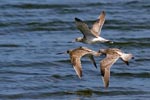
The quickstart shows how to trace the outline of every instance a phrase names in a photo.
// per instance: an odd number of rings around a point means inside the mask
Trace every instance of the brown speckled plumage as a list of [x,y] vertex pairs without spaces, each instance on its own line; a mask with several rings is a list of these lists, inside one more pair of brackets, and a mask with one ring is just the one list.
[[88,56],[96,68],[97,68],[96,63],[93,56],[98,56],[101,54],[95,51],[92,51],[92,50],[85,47],[80,47],[78,48],[77,48],[73,50],[68,50],[68,52],[70,56],[71,62],[76,72],[76,73],[81,80],[82,74],[81,58],[84,56]]
[[129,60],[133,57],[132,54],[128,54],[124,53],[119,49],[115,48],[110,48],[106,49],[101,49],[100,51],[101,53],[106,55],[106,57],[102,60],[100,61],[100,65],[101,73],[105,88],[106,86],[106,89],[109,85],[110,71],[111,66],[120,58],[128,65],[128,60]]

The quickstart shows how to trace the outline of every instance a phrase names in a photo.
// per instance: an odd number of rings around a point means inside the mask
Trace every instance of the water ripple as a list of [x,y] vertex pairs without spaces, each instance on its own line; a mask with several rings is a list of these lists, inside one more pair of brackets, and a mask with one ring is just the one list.
[[[107,0],[102,1],[96,0],[74,0],[65,0],[61,1],[55,0],[45,0],[44,2],[39,0],[2,0],[0,4],[0,50],[1,54],[0,59],[0,87],[1,91],[0,96],[1,99],[41,99],[39,100],[50,99],[75,100],[75,98],[92,100],[96,100],[100,98],[104,99],[106,98],[114,100],[119,99],[142,99],[144,98],[149,99],[149,76],[150,78],[149,69],[149,62],[150,58],[149,49],[150,49],[149,20],[150,16],[149,13],[150,1],[138,0],[113,0],[115,1]],[[130,67],[122,68],[123,62],[116,63],[111,72],[112,77],[110,81],[112,81],[110,86],[107,90],[102,86],[102,82],[100,78],[100,69],[94,69],[90,61],[86,59],[82,60],[84,74],[83,79],[80,80],[73,69],[68,55],[56,55],[56,53],[81,46],[90,46],[92,49],[97,50],[101,48],[105,48],[114,47],[119,48],[126,52],[131,53],[135,56],[135,60],[131,60]],[[102,36],[115,42],[112,44],[96,44],[90,45],[79,43],[67,43],[78,36],[82,36],[75,24],[74,17],[80,18],[84,21],[91,27],[102,10],[106,11],[106,20],[102,30]],[[103,56],[96,58],[97,65],[99,65],[99,61],[105,56]],[[118,83],[118,79],[122,80],[119,85]],[[100,85],[100,89],[96,86]]]
[[58,9],[59,7],[59,9],[67,7],[70,7],[68,5],[58,4],[34,4],[30,3],[26,3],[24,4],[10,4],[2,5],[2,8],[15,8],[28,9],[43,9],[56,8]]
[[11,48],[22,47],[22,45],[14,44],[0,44],[0,48],[3,47]]
[[135,77],[140,78],[149,78],[150,77],[150,73],[146,72],[136,73],[114,73],[112,72],[110,73],[114,76],[123,77],[133,77],[137,78]]
[[75,95],[86,96],[84,97],[89,96],[95,95],[102,96],[112,96],[127,95],[140,95],[145,94],[143,95],[149,94],[148,92],[140,91],[135,91],[129,90],[131,91],[127,90],[129,91],[110,91],[104,92],[106,91],[102,92],[104,91],[99,91],[88,89],[83,89],[85,90],[70,91],[65,91],[49,92],[38,92],[34,93],[36,92],[26,93],[14,94],[4,95],[0,95],[2,97],[0,98],[7,99],[5,98],[10,99],[29,98],[35,99],[36,98],[41,98],[46,97],[44,98],[49,97],[54,97],[68,95],[68,96],[71,95]]

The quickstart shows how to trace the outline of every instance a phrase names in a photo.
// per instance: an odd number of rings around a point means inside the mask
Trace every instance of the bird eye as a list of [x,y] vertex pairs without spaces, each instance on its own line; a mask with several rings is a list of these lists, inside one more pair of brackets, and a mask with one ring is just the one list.
[[69,50],[67,50],[67,53],[69,53]]

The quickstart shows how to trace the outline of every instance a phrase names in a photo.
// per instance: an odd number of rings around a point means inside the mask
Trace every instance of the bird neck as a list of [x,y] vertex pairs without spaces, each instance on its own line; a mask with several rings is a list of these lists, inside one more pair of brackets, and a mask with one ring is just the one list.
[[75,40],[78,42],[83,42],[84,41],[82,37],[80,37]]

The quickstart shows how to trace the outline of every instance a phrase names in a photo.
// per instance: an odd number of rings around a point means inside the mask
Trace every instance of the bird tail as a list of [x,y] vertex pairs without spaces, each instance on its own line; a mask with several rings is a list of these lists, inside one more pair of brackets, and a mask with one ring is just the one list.
[[129,65],[128,61],[132,58],[133,58],[133,55],[131,54],[126,54],[124,53],[121,57],[122,60],[128,65]]

